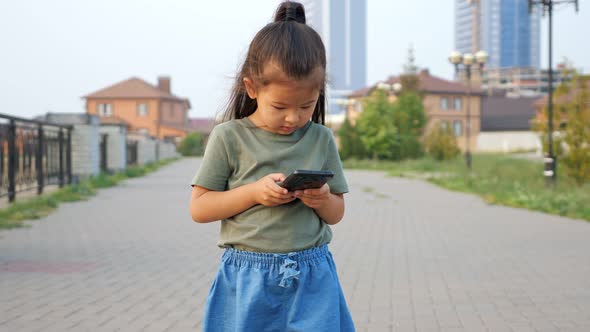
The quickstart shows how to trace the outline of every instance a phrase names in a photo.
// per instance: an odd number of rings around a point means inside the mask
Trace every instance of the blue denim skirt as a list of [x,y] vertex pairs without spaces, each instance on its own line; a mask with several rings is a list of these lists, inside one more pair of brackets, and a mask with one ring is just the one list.
[[228,248],[224,252],[217,275],[210,289],[205,308],[205,314],[202,331],[354,331],[354,325],[343,295],[332,256],[326,244],[318,247],[296,252],[281,254],[251,252]]

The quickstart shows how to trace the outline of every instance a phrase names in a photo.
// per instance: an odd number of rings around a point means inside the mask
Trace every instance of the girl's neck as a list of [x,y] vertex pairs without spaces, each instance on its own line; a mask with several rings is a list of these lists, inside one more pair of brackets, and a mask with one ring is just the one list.
[[257,114],[257,110],[256,109],[253,113],[246,117],[257,127],[263,129],[266,127],[262,121],[258,118]]

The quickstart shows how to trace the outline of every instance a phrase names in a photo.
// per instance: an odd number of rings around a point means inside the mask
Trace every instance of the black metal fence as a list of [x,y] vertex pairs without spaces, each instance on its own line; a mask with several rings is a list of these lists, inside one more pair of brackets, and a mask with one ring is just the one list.
[[138,141],[131,140],[127,140],[126,147],[127,151],[126,152],[127,164],[128,166],[137,165],[138,161]]
[[72,127],[31,120],[0,114],[0,197],[7,197],[10,202],[14,201],[17,193],[36,189],[38,194],[42,193],[45,186],[58,184],[61,188],[64,184],[72,182],[72,162],[71,153],[72,149],[71,138]]
[[108,144],[108,134],[101,134],[100,137],[100,147],[99,145],[100,151],[100,171],[106,173],[108,172],[108,148],[107,150]]

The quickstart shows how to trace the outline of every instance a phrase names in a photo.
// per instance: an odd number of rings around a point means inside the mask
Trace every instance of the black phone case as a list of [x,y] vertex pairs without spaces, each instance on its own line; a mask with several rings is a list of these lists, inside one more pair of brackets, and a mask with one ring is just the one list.
[[334,176],[333,172],[329,171],[301,170],[296,170],[283,181],[278,183],[282,187],[287,189],[291,191],[309,189],[314,189],[322,187],[328,180]]

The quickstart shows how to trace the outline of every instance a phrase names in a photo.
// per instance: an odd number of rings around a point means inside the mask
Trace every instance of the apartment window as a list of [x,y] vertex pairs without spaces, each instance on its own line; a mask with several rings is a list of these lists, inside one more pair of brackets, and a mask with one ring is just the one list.
[[148,105],[145,103],[139,103],[137,106],[138,117],[139,116],[144,117],[148,115]]
[[442,97],[440,101],[440,108],[443,110],[448,110],[449,108],[449,101],[447,97]]
[[453,106],[454,110],[461,110],[462,108],[462,99],[460,98],[454,98],[454,104]]
[[454,132],[455,136],[460,136],[462,133],[462,125],[461,121],[457,120],[455,120],[454,123]]
[[440,127],[445,133],[448,129],[448,121],[441,121],[440,123]]
[[101,104],[97,104],[97,112],[99,116],[104,117],[108,117],[112,116],[112,104],[100,103]]

